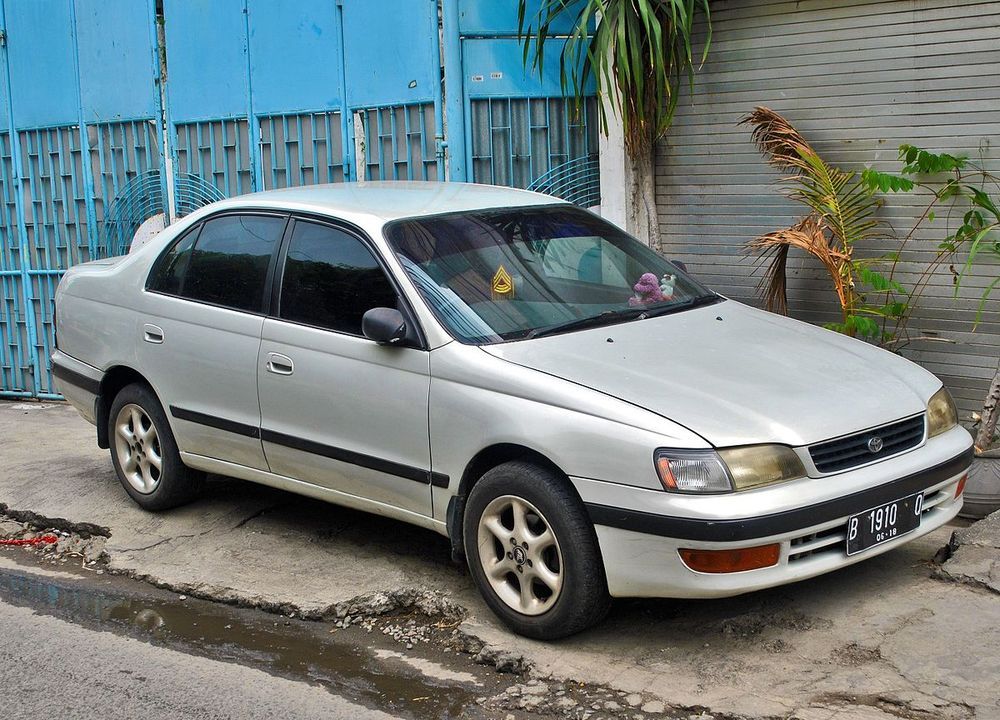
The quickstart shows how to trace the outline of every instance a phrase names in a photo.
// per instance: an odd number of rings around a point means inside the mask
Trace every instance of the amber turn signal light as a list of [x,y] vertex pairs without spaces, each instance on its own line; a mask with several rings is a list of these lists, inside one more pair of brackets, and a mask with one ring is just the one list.
[[727,573],[738,572],[769,567],[777,564],[780,556],[780,544],[775,544],[729,550],[680,549],[679,553],[683,562],[692,570],[705,573]]
[[959,481],[957,485],[954,497],[956,499],[960,497],[964,491],[968,477],[968,474],[964,474]]

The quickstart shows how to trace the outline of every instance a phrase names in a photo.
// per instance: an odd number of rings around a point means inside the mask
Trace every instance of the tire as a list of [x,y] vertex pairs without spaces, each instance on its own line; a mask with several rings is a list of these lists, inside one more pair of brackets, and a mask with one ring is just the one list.
[[112,462],[121,484],[130,497],[145,510],[154,511],[166,510],[189,502],[199,494],[203,481],[203,475],[187,468],[181,460],[176,443],[161,405],[150,388],[144,384],[133,383],[120,390],[110,408],[108,433]]
[[484,599],[494,613],[515,633],[536,639],[553,640],[574,634],[595,624],[604,618],[610,606],[605,573],[595,531],[580,501],[565,478],[545,468],[527,462],[515,461],[500,465],[487,472],[473,487],[466,504],[463,523],[463,541],[470,571]]

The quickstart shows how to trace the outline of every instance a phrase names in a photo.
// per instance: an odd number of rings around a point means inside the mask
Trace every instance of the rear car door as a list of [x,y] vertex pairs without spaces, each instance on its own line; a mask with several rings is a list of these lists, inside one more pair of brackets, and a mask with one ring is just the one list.
[[293,219],[282,253],[271,316],[264,320],[258,364],[258,381],[264,451],[272,472],[427,516],[431,516],[431,483],[428,425],[429,353],[417,347],[381,346],[363,336],[360,323],[364,312],[375,307],[399,307],[399,292],[365,239],[349,228],[307,219]]
[[138,360],[170,417],[180,451],[259,469],[268,469],[259,436],[260,414],[258,401],[256,364],[266,300],[270,294],[269,281],[287,219],[285,214],[238,212],[214,216],[195,226],[178,240],[157,260],[148,278]]

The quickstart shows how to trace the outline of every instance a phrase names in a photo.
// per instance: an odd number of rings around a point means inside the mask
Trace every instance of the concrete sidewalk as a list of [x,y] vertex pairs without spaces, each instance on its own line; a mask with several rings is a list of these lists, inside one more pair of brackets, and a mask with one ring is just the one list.
[[0,403],[0,501],[13,509],[106,526],[111,534],[106,546],[111,567],[183,592],[308,614],[355,613],[414,601],[432,609],[462,607],[468,614],[462,628],[500,651],[525,657],[534,664],[534,673],[647,694],[641,709],[647,714],[670,708],[700,708],[722,716],[801,718],[920,718],[1000,718],[1000,515],[960,532],[955,557],[940,568],[932,560],[955,528],[944,528],[902,548],[830,575],[783,588],[718,601],[618,601],[602,626],[567,640],[545,645],[513,636],[495,622],[462,569],[450,562],[447,541],[429,531],[246,483],[214,478],[203,498],[191,506],[158,515],[144,513],[128,499],[114,475],[107,452],[96,448],[94,429],[62,403]]

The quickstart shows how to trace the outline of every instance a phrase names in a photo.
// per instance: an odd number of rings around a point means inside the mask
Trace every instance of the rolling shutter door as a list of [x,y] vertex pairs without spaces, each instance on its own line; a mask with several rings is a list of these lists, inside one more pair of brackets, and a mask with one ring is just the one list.
[[[790,225],[800,215],[798,205],[783,198],[775,183],[779,174],[768,167],[751,143],[749,129],[736,123],[756,105],[765,105],[787,116],[829,162],[860,171],[866,164],[896,173],[898,145],[906,142],[983,161],[988,169],[1000,175],[1000,2],[960,2],[956,0],[839,1],[719,0],[713,3],[713,39],[709,59],[697,76],[693,98],[685,91],[674,123],[657,154],[657,202],[666,255],[683,260],[700,279],[734,299],[757,304],[755,287],[762,274],[741,250],[744,242],[760,234]],[[924,292],[909,335],[946,338],[955,342],[913,341],[902,353],[939,375],[953,391],[963,420],[980,407],[1000,354],[1000,292],[995,292],[975,333],[972,329],[981,291],[1000,274],[1000,264],[993,260],[981,263],[956,300],[948,272],[938,274]],[[816,323],[840,319],[836,298],[820,264],[793,250],[788,269],[790,315]],[[907,249],[897,278],[910,287],[936,253],[937,246],[957,225],[940,214],[933,224],[925,225]],[[881,214],[902,237],[924,209],[928,196],[889,197]],[[897,242],[886,239],[856,250],[861,257],[897,250]]]

